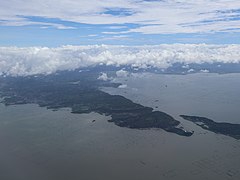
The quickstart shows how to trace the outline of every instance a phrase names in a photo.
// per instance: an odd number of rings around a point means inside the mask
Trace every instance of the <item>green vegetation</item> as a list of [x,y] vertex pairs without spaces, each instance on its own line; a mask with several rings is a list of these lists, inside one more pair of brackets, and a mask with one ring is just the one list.
[[119,84],[98,80],[99,71],[85,71],[81,72],[75,71],[67,71],[45,76],[17,77],[12,77],[0,78],[0,91],[3,98],[3,104],[8,105],[34,103],[38,104],[43,107],[46,107],[50,109],[55,109],[68,107],[72,109],[72,113],[86,113],[95,112],[111,116],[110,122],[112,122],[121,127],[125,127],[139,129],[156,128],[160,128],[173,133],[184,136],[191,136],[193,132],[188,132],[180,128],[175,127],[181,123],[164,112],[157,111],[153,111],[153,109],[133,102],[125,97],[117,95],[111,95],[98,89],[101,87],[106,86],[118,87]]
[[223,123],[214,122],[213,120],[203,117],[193,116],[179,115],[186,120],[193,122],[197,125],[204,129],[211,131],[215,133],[217,133],[225,135],[232,137],[236,139],[240,139],[240,124]]

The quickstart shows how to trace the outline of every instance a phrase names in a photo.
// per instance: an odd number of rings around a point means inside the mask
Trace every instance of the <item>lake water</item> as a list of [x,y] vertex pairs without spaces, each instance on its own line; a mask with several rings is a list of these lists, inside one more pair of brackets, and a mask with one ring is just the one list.
[[119,127],[106,121],[111,118],[94,113],[86,114],[71,114],[69,109],[62,109],[58,111],[51,111],[33,104],[12,106],[6,107],[0,103],[0,180],[67,180],[91,180],[98,179],[110,180],[114,179],[145,180],[180,180],[185,179],[203,180],[211,179],[225,180],[229,179],[238,180],[240,176],[240,141],[223,135],[216,134],[202,129],[180,118],[180,114],[205,116],[220,121],[240,123],[240,99],[239,95],[240,89],[240,74],[229,74],[223,75],[213,74],[173,75],[141,74],[136,74],[129,77],[119,78],[114,80],[126,84],[127,88],[103,88],[109,93],[123,95],[133,101],[168,113],[180,121],[186,129],[196,131],[192,137],[182,137],[172,133],[168,133],[162,130],[136,130]]

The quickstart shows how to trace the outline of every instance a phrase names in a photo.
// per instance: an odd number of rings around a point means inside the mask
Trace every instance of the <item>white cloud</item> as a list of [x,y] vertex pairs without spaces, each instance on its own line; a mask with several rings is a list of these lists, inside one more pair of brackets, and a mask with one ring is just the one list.
[[205,69],[201,70],[200,71],[200,72],[205,73],[209,73],[209,70]]
[[118,86],[118,88],[123,89],[127,88],[127,85],[125,84],[121,84],[123,85]]
[[189,72],[194,72],[196,70],[192,69],[190,69],[186,72],[191,73]]
[[96,34],[90,34],[86,36],[90,37],[95,37],[99,35]]
[[185,65],[183,65],[182,68],[187,69],[189,69],[189,65],[187,64]]
[[174,44],[170,45],[164,44],[166,45],[148,46],[122,46],[102,45],[80,46],[64,46],[56,48],[38,47],[28,47],[24,48],[12,47],[0,47],[0,74],[15,75],[20,75],[47,74],[55,72],[58,70],[70,70],[78,68],[99,65],[113,65],[117,66],[124,65],[128,65],[134,68],[143,68],[154,67],[163,69],[169,67],[175,63],[182,63],[186,65],[192,63],[200,64],[205,62],[210,63],[240,63],[240,45],[217,45],[195,44]]
[[[3,1],[0,2],[0,24],[5,26],[9,25],[14,26],[28,25],[33,23],[42,25],[42,22],[37,22],[36,20],[26,18],[30,17],[56,18],[63,21],[69,21],[78,23],[93,24],[108,24],[110,29],[116,29],[123,26],[114,26],[116,23],[122,25],[129,23],[137,24],[141,26],[136,28],[131,28],[129,32],[138,32],[146,34],[163,34],[180,33],[225,32],[239,32],[240,26],[240,0],[173,0],[155,1],[133,0],[93,0],[89,1],[79,0],[40,0],[33,0],[29,1],[23,0],[11,0]],[[48,24],[58,28],[68,28],[68,26],[50,23]],[[127,14],[123,15],[126,10]],[[111,14],[111,11],[116,12]]]
[[101,74],[97,79],[105,81],[111,80],[110,79],[107,74],[102,72]]
[[128,35],[113,35],[115,36],[107,37],[102,36],[101,38],[95,40],[107,41],[108,40],[125,40],[130,39]]
[[110,29],[115,30],[118,29],[116,30],[121,29],[125,29],[129,27],[126,26],[112,26],[108,27]]
[[117,78],[118,77],[126,77],[130,74],[128,72],[122,69],[118,71],[116,71]]
[[129,31],[114,31],[116,32],[108,31],[103,31],[102,34],[114,35],[125,34],[129,33]]

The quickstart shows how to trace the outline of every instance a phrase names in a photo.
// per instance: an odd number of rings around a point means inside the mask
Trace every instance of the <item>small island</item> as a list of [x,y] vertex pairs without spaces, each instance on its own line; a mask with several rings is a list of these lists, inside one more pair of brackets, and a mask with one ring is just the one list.
[[236,139],[240,139],[240,124],[235,124],[223,122],[216,122],[212,120],[205,117],[191,116],[183,115],[179,115],[184,119],[190,121],[194,123],[202,128],[206,130],[211,131],[215,133],[226,135],[232,137]]

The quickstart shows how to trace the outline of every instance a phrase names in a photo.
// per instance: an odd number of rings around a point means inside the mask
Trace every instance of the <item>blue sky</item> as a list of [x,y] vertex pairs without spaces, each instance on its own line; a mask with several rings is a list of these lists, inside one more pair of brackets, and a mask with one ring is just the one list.
[[93,0],[89,1],[81,0],[33,0],[29,1],[23,0],[9,0],[0,2],[0,46],[44,46],[55,47],[63,45],[84,45],[103,44],[126,45],[151,45],[162,44],[185,43],[228,44],[240,44],[240,1],[236,0],[152,0]]

